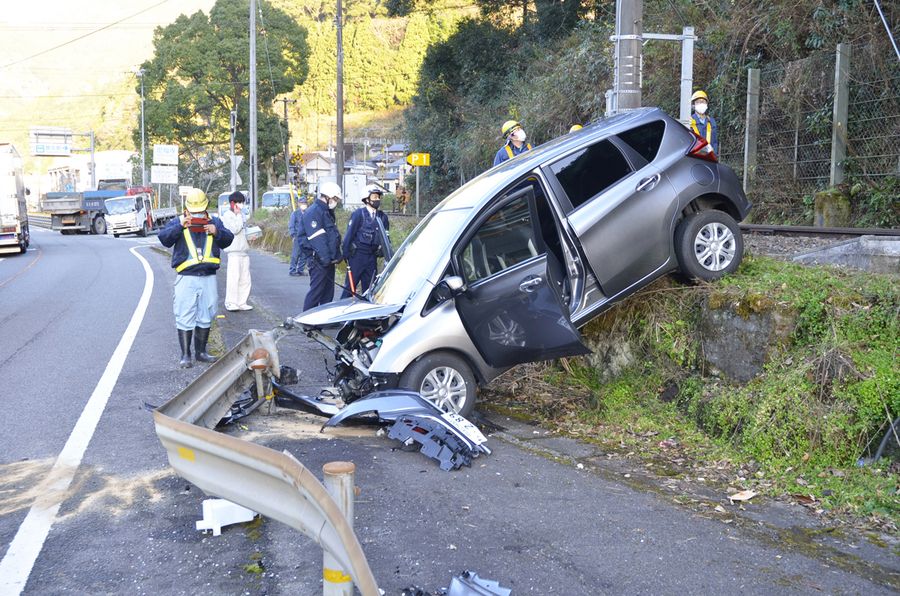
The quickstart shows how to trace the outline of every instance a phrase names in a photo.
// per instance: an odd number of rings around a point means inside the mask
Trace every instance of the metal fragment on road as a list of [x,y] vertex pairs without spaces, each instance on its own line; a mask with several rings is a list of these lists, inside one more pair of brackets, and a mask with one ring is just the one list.
[[476,572],[469,571],[465,571],[459,577],[454,577],[446,596],[510,596],[512,590],[507,588],[501,587],[497,581],[480,578]]

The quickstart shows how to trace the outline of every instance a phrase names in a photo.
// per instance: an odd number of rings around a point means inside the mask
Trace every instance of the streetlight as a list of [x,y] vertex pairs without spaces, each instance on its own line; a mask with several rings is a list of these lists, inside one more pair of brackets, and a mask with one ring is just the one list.
[[145,152],[145,136],[144,113],[144,81],[143,77],[146,71],[141,67],[134,72],[140,78],[141,98],[141,148],[142,186],[146,188],[147,182],[146,175]]

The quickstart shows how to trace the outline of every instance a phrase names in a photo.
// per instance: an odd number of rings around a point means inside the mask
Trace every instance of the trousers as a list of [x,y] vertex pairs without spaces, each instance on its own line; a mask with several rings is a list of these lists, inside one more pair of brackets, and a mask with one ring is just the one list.
[[225,308],[230,309],[235,309],[242,306],[246,306],[251,291],[250,258],[248,254],[244,252],[228,252],[227,257]]
[[198,276],[188,275],[176,275],[174,286],[174,311],[176,326],[179,330],[192,330],[196,327],[210,328],[217,311],[218,293],[215,275]]
[[302,273],[305,269],[307,265],[307,255],[302,246],[302,239],[296,236],[293,240],[292,253],[289,268],[289,273]]
[[303,311],[305,311],[320,305],[332,302],[334,298],[334,288],[335,266],[331,265],[324,266],[318,262],[315,258],[311,258],[309,263],[310,275],[310,286],[304,302]]
[[[377,266],[377,256],[373,253],[366,253],[358,250],[355,255],[348,259],[348,264],[349,270],[352,274],[356,293],[362,295],[371,285],[375,275]],[[346,298],[351,296],[350,287],[349,274],[345,279],[344,289],[341,297]]]

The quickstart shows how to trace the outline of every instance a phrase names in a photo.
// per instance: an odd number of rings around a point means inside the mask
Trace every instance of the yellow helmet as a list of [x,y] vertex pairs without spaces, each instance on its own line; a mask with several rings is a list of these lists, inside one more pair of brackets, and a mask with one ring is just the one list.
[[501,128],[501,133],[504,138],[508,136],[517,128],[521,128],[520,123],[514,120],[509,120],[504,122]]
[[698,99],[705,99],[708,103],[709,99],[708,96],[706,92],[702,90],[698,90],[692,95],[690,100],[691,102],[692,103]]
[[575,124],[570,127],[569,132],[570,133],[575,132],[582,129],[582,125],[578,124]]
[[185,208],[191,213],[201,213],[206,211],[209,203],[206,195],[201,189],[192,188],[184,194],[184,200]]

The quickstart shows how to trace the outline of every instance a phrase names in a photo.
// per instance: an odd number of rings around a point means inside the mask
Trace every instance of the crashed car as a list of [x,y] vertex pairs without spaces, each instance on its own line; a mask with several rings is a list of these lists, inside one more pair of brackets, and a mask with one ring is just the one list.
[[398,388],[413,390],[442,409],[468,416],[475,404],[477,385],[487,383],[515,364],[588,353],[576,330],[616,302],[673,270],[690,279],[714,280],[736,269],[743,256],[743,243],[739,226],[751,207],[734,172],[719,161],[707,142],[658,109],[647,108],[611,117],[549,142],[489,170],[449,195],[424,218],[393,256],[366,295],[324,305],[293,318],[295,324],[334,353],[337,362],[331,379],[346,404],[374,391]]

